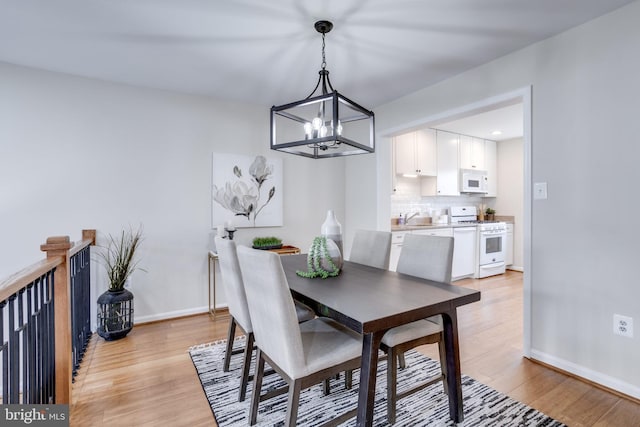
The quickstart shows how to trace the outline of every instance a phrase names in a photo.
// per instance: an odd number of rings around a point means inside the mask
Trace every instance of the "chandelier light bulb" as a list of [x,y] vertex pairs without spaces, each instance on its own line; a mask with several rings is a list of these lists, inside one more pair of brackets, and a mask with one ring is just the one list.
[[307,139],[311,138],[312,132],[312,124],[308,122],[307,121],[304,125],[305,138]]
[[327,127],[324,125],[323,124],[320,128],[320,137],[325,137],[327,134]]
[[314,130],[318,130],[321,128],[322,124],[322,119],[319,117],[315,117],[312,122],[312,126]]

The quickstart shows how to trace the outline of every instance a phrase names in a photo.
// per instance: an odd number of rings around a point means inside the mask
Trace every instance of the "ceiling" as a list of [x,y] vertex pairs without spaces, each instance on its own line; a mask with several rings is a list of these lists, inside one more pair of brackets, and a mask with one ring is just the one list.
[[[524,127],[522,102],[505,107],[499,108],[468,117],[445,123],[434,126],[434,128],[470,136],[497,141],[502,141],[522,137]],[[493,134],[498,130],[501,134]]]
[[334,89],[370,109],[556,34],[631,2],[627,0],[235,0],[0,0],[0,61],[37,68],[135,85],[210,96],[229,101],[250,102],[268,106],[291,102],[307,96],[315,85],[321,61],[321,37],[312,26],[317,19],[329,19],[336,25],[326,38],[326,59]]

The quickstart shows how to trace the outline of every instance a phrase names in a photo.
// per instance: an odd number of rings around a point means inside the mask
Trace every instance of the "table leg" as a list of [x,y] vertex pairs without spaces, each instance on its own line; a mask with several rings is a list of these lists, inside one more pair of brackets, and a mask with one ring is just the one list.
[[378,358],[378,352],[383,335],[387,331],[380,331],[373,333],[368,333],[363,335],[363,346],[361,364],[359,391],[357,414],[357,422],[357,427],[372,426],[374,409],[376,381]]
[[455,308],[450,312],[442,314],[443,324],[444,341],[446,352],[446,364],[447,374],[446,379],[449,392],[449,406],[450,418],[456,423],[460,423],[464,420],[463,411],[461,377],[459,351],[459,347],[457,325],[457,316]]

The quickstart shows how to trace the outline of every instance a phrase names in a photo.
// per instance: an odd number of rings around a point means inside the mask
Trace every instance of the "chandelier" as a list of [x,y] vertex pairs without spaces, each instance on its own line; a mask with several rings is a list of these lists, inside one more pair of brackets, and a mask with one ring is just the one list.
[[322,20],[314,24],[315,29],[322,34],[322,62],[317,83],[311,94],[302,100],[271,108],[270,118],[271,128],[271,149],[312,158],[323,158],[372,153],[375,149],[374,113],[340,94],[333,88],[329,79],[329,72],[326,68],[325,49],[325,35],[334,27],[331,22]]

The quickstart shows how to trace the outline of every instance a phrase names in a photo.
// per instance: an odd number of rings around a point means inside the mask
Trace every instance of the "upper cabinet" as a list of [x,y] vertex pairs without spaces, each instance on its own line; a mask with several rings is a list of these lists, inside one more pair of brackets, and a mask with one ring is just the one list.
[[459,153],[460,169],[467,169],[486,170],[485,147],[485,140],[465,135],[459,135]]
[[486,140],[484,142],[484,168],[487,172],[488,185],[486,197],[497,197],[497,145],[496,141]]
[[427,176],[434,176],[437,174],[436,159],[436,139],[435,130],[431,129],[425,129],[401,135],[394,137],[395,163],[395,173],[400,175]]
[[458,134],[438,130],[436,134],[437,136],[437,173],[436,192],[438,196],[442,196],[459,195],[458,149]]

